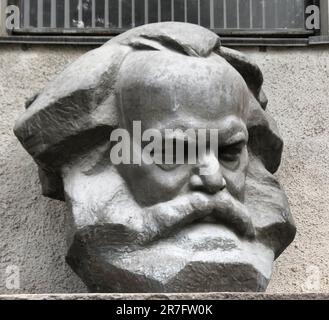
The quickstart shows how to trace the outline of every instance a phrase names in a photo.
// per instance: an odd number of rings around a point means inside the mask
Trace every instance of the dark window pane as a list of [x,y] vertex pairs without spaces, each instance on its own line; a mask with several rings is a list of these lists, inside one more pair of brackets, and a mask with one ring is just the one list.
[[59,28],[63,28],[64,26],[64,0],[57,0],[56,3],[56,26]]
[[135,0],[135,24],[136,26],[143,25],[145,22],[145,1],[143,0]]
[[105,1],[103,0],[98,0],[96,1],[95,2],[95,26],[98,27],[104,27],[105,25],[105,11],[104,13],[105,5]]
[[187,4],[187,21],[190,23],[198,24],[199,23],[198,14],[198,7],[199,1],[197,0],[189,0]]
[[265,6],[265,14],[266,28],[274,29],[278,25],[277,20],[278,11],[277,4],[275,0],[271,0],[273,1],[266,1]]
[[230,28],[236,28],[237,26],[237,1],[235,0],[230,0],[225,2],[227,2],[227,27]]
[[118,2],[117,0],[115,1],[111,0],[110,2],[109,0],[109,28],[117,28],[118,26]]
[[130,0],[122,0],[122,27],[125,28],[131,28],[132,26],[132,1]]
[[30,26],[33,27],[37,27],[37,0],[30,0]]
[[[246,28],[250,28],[250,0],[239,0],[238,4],[239,6],[239,28],[246,29]],[[270,2],[273,3],[273,0]]]
[[223,28],[224,26],[224,11],[223,0],[219,0],[214,2],[214,27],[217,28]]
[[289,12],[289,19],[290,23],[289,27],[294,28],[303,28],[304,26],[304,15],[303,0],[292,0],[290,5]]
[[[223,28],[246,29],[288,29],[295,28],[304,29],[305,17],[305,6],[314,3],[310,0],[183,0],[71,0],[67,2],[63,0],[8,0],[10,4],[17,4],[21,6],[22,22],[24,26],[36,27],[79,28],[83,30],[90,27],[115,29],[119,27],[125,29],[144,24],[162,21],[185,21],[196,24],[200,24],[205,27],[219,29]],[[69,12],[65,13],[65,2],[69,5]],[[56,14],[52,15],[52,9],[56,3]],[[37,12],[42,6],[43,10],[41,14]],[[69,18],[65,26],[65,15]],[[28,7],[27,15],[23,9]],[[106,7],[108,12],[104,13]],[[81,8],[78,6],[82,3]]]
[[153,23],[158,22],[158,5],[157,0],[148,0],[148,21],[149,23]]
[[161,0],[161,21],[171,21],[171,0]]
[[[70,27],[76,27],[81,26],[82,28],[82,23],[81,25],[82,20],[84,22],[84,26],[87,26],[88,21],[89,22],[87,17],[86,14],[86,8],[87,4],[85,3],[84,2],[82,7],[83,9],[83,16],[81,23],[79,20],[78,9],[78,4],[79,6],[78,0],[70,0]],[[61,14],[63,14],[62,12]],[[78,23],[80,22],[80,24]]]
[[285,0],[278,0],[278,7],[277,5],[278,13],[278,17],[277,15],[278,23],[278,28],[283,28],[287,27],[288,23],[287,6],[287,1]]
[[51,0],[43,0],[43,27],[50,27],[51,8]]
[[[252,27],[255,28],[262,28],[263,24],[263,8],[262,3],[263,5],[263,0],[252,0]],[[282,0],[284,1],[286,0]]]
[[202,0],[201,2],[200,0],[201,21],[201,25],[208,28],[210,27],[210,1],[208,0]]
[[[82,14],[83,19],[82,19],[84,26],[89,28],[92,27],[93,27],[92,20],[92,1],[90,0],[83,0],[83,16]],[[78,9],[77,7],[76,10]]]
[[177,21],[184,22],[185,20],[184,0],[176,0],[174,4],[174,20]]

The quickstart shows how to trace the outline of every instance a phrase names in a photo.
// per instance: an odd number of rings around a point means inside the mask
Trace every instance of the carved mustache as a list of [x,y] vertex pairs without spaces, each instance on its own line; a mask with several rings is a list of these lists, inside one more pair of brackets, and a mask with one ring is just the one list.
[[248,239],[253,239],[255,236],[255,229],[253,225],[248,211],[246,207],[232,196],[226,189],[225,189],[214,195],[207,195],[200,192],[196,192],[178,197],[165,203],[161,203],[148,208],[144,212],[144,224],[145,230],[143,230],[139,239],[142,243],[152,241],[156,239],[165,237],[172,232],[192,223],[210,216],[220,223],[229,226],[239,235]]
[[165,238],[176,232],[184,227],[210,217],[217,222],[231,228],[237,235],[250,240],[255,238],[255,229],[248,211],[247,207],[237,200],[225,189],[224,189],[213,195],[209,195],[201,192],[194,192],[184,195],[179,196],[172,200],[157,204],[151,207],[145,208],[130,206],[127,212],[132,209],[134,216],[139,216],[142,220],[138,227],[134,224],[130,224],[126,221],[109,222],[82,228],[75,236],[83,240],[96,247],[107,246],[119,248],[127,248],[131,246],[144,246],[151,242]]

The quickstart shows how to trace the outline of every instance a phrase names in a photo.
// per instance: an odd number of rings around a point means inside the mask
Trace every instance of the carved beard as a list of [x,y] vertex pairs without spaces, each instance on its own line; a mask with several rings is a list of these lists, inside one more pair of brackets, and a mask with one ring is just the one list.
[[[282,142],[273,120],[266,112],[267,98],[262,90],[263,76],[259,68],[241,53],[221,46],[218,36],[196,25],[167,22],[142,26],[116,37],[102,47],[83,56],[58,76],[37,96],[26,104],[28,109],[16,123],[14,132],[24,147],[33,157],[39,167],[43,195],[63,201],[63,181],[68,204],[71,208],[72,226],[68,233],[69,249],[67,261],[92,291],[100,292],[259,291],[265,289],[271,272],[272,263],[294,238],[295,229],[285,195],[274,178],[266,169],[273,173],[277,171],[281,160]],[[196,220],[174,224],[175,228],[170,232],[158,232],[157,223],[145,223],[143,218],[150,210],[138,206],[116,169],[105,164],[88,169],[88,163],[79,162],[70,166],[66,163],[92,150],[92,157],[97,156],[95,145],[108,140],[110,131],[119,126],[119,114],[114,95],[121,66],[128,55],[135,50],[167,52],[172,51],[189,56],[205,58],[216,53],[238,71],[249,87],[251,101],[247,124],[249,135],[249,168],[246,184],[245,202],[238,217],[247,217],[246,224],[232,223],[235,215],[228,211],[230,218],[225,222],[226,214],[216,223]],[[222,214],[215,205],[210,205],[209,215]],[[254,229],[256,237],[250,237],[248,229]],[[240,225],[254,227],[237,230]],[[253,157],[252,152],[260,158]]]
[[[285,195],[274,178],[264,167],[260,160],[250,154],[250,161],[246,183],[245,203],[238,202],[226,191],[222,191],[212,196],[195,192],[147,208],[139,206],[128,189],[127,185],[114,166],[110,166],[88,159],[63,169],[63,173],[66,198],[72,210],[73,226],[67,260],[74,271],[81,277],[91,292],[196,292],[219,291],[265,291],[270,278],[274,259],[280,254],[293,238],[294,229]],[[98,163],[91,168],[89,163]]]

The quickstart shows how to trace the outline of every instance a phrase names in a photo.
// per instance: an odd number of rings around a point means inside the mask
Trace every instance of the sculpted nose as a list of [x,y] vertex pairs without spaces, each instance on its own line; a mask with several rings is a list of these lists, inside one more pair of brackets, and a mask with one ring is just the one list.
[[190,179],[190,186],[192,190],[199,190],[207,193],[214,194],[225,188],[226,184],[225,178],[223,176],[220,164],[217,158],[213,152],[209,152],[203,156],[199,161],[198,165],[193,169],[193,173]]

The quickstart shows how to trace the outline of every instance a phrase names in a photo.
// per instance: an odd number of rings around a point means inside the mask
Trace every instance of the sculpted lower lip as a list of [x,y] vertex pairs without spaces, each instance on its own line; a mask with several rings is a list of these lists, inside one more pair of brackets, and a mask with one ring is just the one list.
[[197,220],[192,223],[192,225],[196,226],[201,225],[199,226],[206,224],[211,224],[219,226],[222,226],[230,230],[236,234],[238,236],[240,236],[248,238],[252,238],[254,237],[254,233],[249,231],[250,232],[245,232],[248,228],[248,226],[243,226],[239,225],[235,222],[230,219],[230,217],[226,217],[226,219],[221,219],[214,217],[219,214],[217,210],[213,210],[212,214],[204,218]]

